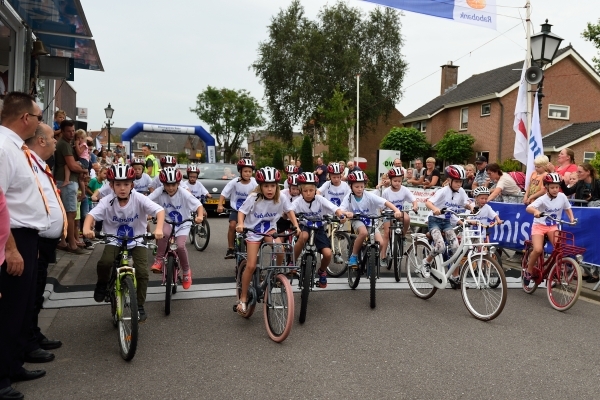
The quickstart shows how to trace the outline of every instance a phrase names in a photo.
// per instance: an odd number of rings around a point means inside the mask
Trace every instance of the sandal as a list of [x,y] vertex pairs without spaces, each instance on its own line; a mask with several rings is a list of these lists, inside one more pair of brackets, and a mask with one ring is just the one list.
[[248,303],[246,302],[239,301],[237,305],[237,312],[240,316],[245,317],[247,313],[248,309]]

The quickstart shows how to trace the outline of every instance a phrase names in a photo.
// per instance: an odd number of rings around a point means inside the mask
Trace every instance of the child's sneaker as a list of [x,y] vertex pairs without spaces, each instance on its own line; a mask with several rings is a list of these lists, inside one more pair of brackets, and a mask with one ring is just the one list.
[[229,248],[226,253],[225,259],[231,259],[235,258],[235,252],[233,248]]
[[425,260],[423,260],[423,263],[420,269],[419,270],[423,278],[429,278],[430,276],[430,263],[429,263]]
[[192,282],[191,269],[187,272],[189,273],[183,273],[182,284],[182,286],[184,290],[188,290],[190,287]]
[[348,263],[349,267],[353,269],[357,269],[358,267],[358,260],[356,255],[351,255],[348,261]]
[[162,272],[162,266],[163,262],[158,260],[155,260],[155,261],[151,267],[151,271],[156,274],[161,274]]
[[384,257],[380,259],[380,266],[383,268],[390,269],[389,265],[388,267],[388,262],[386,257]]
[[530,282],[532,279],[532,275],[528,272],[526,271],[523,276],[523,282],[524,286],[529,286]]
[[319,270],[318,273],[319,279],[317,283],[318,287],[321,288],[326,288],[327,286],[327,273],[328,272]]

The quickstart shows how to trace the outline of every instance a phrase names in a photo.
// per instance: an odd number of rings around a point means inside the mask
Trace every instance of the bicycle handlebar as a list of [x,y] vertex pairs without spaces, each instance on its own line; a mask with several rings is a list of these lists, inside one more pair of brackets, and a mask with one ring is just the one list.
[[118,235],[109,234],[104,232],[99,232],[98,234],[98,238],[101,239],[113,238],[122,241],[137,240],[135,239],[143,238],[147,240],[151,240],[154,239],[154,234],[150,233],[144,233],[144,234],[131,237],[130,236]]
[[296,231],[285,233],[279,233],[275,232],[271,234],[255,231],[254,229],[248,228],[243,228],[243,233],[245,234],[249,232],[257,234],[264,237],[279,238],[288,237],[296,235]]
[[450,209],[446,208],[442,208],[441,210],[440,208],[440,214],[450,213],[458,217],[459,218],[465,219],[469,217],[475,216],[479,214],[480,210],[476,213],[465,214],[457,213]]
[[572,226],[576,225],[578,223],[578,219],[574,219],[574,221],[572,222],[554,218],[550,215],[545,215],[547,214],[543,212],[541,213],[540,214],[540,218],[545,217],[551,220],[561,224],[566,224]]

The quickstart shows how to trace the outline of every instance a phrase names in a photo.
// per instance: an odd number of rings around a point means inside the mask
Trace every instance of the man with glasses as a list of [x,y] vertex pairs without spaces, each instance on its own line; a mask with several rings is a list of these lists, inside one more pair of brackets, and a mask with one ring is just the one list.
[[406,169],[402,166],[402,162],[400,158],[397,158],[393,160],[393,167],[397,167],[402,169],[403,175],[406,175]]

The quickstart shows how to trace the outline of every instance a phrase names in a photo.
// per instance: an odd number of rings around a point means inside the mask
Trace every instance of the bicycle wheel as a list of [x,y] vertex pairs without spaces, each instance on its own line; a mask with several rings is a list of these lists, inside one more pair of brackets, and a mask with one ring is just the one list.
[[[239,301],[241,297],[242,281],[242,277],[245,270],[247,261],[245,259],[240,262],[240,264],[238,267],[238,274],[236,280],[236,293],[238,301]],[[247,299],[248,305],[247,312],[244,318],[248,318],[255,312],[256,302],[251,298],[251,294],[255,292],[252,289],[253,284],[251,280],[248,290]]]
[[165,315],[169,315],[171,310],[171,302],[173,282],[174,270],[175,265],[174,264],[174,257],[171,255],[169,255],[165,264],[166,271],[165,292]]
[[403,259],[403,264],[405,265],[405,269],[409,286],[413,293],[418,297],[423,299],[427,299],[433,296],[437,290],[430,282],[428,278],[423,278],[420,272],[423,261],[431,252],[431,247],[430,245],[420,241],[416,241],[409,246]]
[[121,281],[121,287],[120,292],[117,292],[117,309],[119,337],[120,352],[123,359],[127,361],[132,360],[136,352],[138,337],[138,307],[136,289],[131,276],[125,276]]
[[[358,265],[355,269],[351,268],[348,265],[348,283],[351,289],[356,289],[360,281],[361,273],[361,268],[360,264],[363,257],[359,257]],[[359,253],[363,254],[363,249],[361,249]],[[350,245],[352,249],[353,246],[353,242]]]
[[529,257],[531,252],[531,247],[525,249],[522,260],[522,264],[521,279],[522,289],[528,294],[533,294],[536,290],[538,286],[536,282],[532,280],[530,281],[528,285],[525,285],[524,280],[524,275],[527,270],[527,266]]
[[207,219],[203,219],[202,224],[196,226],[193,243],[196,250],[200,251],[204,251],[208,245],[210,238],[210,227],[209,223]]
[[[461,292],[464,304],[469,312],[477,319],[484,321],[489,321],[494,319],[501,313],[505,305],[507,296],[507,286],[504,272],[497,261],[486,255],[484,256],[475,256],[470,265],[467,260],[461,267]],[[492,279],[500,280],[498,286],[494,288],[489,285]]]
[[347,263],[351,252],[349,235],[343,232],[336,232],[332,240],[332,248],[334,252],[332,260],[326,269],[329,276],[338,278],[343,275],[348,268]]
[[109,296],[111,308],[111,313],[113,326],[116,328],[118,325],[117,304],[116,296],[114,286],[110,289]]
[[402,236],[397,234],[393,241],[392,252],[392,262],[394,271],[394,275],[396,282],[400,282],[401,278],[401,272],[402,246]]
[[578,263],[570,257],[562,258],[561,263],[555,263],[550,272],[547,281],[547,293],[551,306],[558,311],[565,311],[572,307],[579,297],[582,285],[582,276]]
[[369,274],[370,284],[370,307],[375,309],[376,305],[376,293],[377,269],[377,259],[378,255],[376,253],[376,249],[372,247],[369,250],[368,255],[367,266]]
[[279,343],[286,339],[292,328],[294,312],[294,299],[292,289],[288,279],[284,274],[278,274],[271,277],[271,281],[264,294],[264,316],[265,324],[269,337],[274,341]]
[[302,268],[301,272],[302,276],[301,307],[300,311],[299,320],[300,323],[304,323],[306,318],[307,307],[309,294],[311,289],[312,280],[314,268],[313,264],[314,260],[312,254],[310,254],[305,256],[302,264]]

